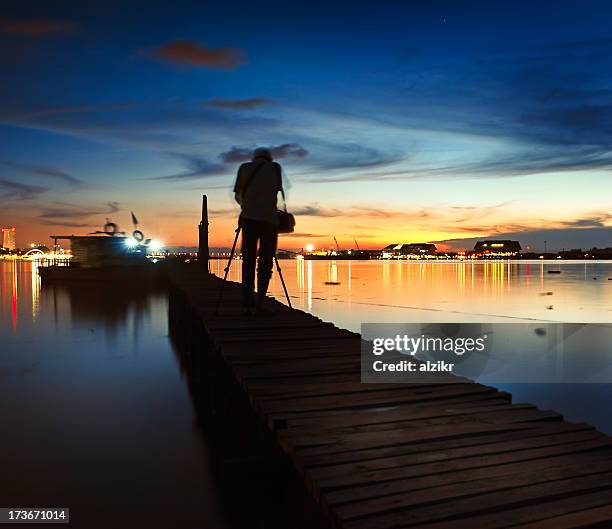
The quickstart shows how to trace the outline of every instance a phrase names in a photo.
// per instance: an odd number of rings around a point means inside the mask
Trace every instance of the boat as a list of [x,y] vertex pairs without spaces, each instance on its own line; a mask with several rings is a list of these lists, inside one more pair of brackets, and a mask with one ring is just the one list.
[[56,265],[39,267],[38,271],[42,281],[84,281],[107,282],[148,282],[157,280],[163,274],[158,259],[151,259],[150,254],[160,249],[162,245],[151,239],[145,239],[143,232],[138,229],[136,217],[132,214],[135,230],[129,235],[120,231],[116,224],[108,220],[102,230],[85,235],[51,235],[56,249],[60,240],[69,240],[72,256],[68,262]]

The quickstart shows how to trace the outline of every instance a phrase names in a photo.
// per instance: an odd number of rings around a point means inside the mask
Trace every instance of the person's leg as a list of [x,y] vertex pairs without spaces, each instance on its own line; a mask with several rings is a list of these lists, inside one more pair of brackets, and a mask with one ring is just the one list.
[[257,270],[257,299],[258,307],[260,307],[266,295],[272,273],[273,265],[273,260],[276,253],[278,236],[277,231],[277,227],[270,223],[260,222],[260,239],[259,256]]
[[255,308],[255,270],[257,251],[257,242],[258,236],[257,223],[249,220],[242,220],[242,297],[243,305],[247,308]]

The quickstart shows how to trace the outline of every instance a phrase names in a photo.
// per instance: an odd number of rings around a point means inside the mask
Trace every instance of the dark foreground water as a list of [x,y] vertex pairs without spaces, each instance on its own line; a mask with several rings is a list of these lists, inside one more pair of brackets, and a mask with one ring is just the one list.
[[0,507],[70,507],[72,527],[201,527],[220,528],[226,526],[205,438],[201,434],[178,362],[168,338],[167,295],[114,287],[41,287],[32,262],[0,261]]

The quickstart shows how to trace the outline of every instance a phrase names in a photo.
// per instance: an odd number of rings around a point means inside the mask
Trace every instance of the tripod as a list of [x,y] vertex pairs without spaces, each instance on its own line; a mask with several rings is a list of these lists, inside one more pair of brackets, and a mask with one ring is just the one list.
[[[218,315],[219,308],[221,304],[223,295],[223,291],[228,275],[239,235],[242,227],[239,223],[235,231],[235,236],[228,260],[227,265],[224,269],[224,277],[220,288],[215,310],[215,315]],[[289,308],[292,308],[292,306],[284,280],[281,268],[275,254],[274,256],[274,260],[283,288],[288,304]]]

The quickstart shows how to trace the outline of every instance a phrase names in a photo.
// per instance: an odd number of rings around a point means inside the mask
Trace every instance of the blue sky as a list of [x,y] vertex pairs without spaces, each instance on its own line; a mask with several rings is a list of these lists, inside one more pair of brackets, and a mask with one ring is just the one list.
[[446,241],[508,234],[536,248],[544,232],[560,247],[611,245],[612,210],[610,203],[612,64],[611,8],[604,2],[429,2],[420,7],[406,3],[239,3],[211,6],[191,3],[115,9],[96,2],[86,9],[70,2],[8,4],[0,16],[3,80],[0,87],[0,224],[17,225],[20,243],[45,239],[50,232],[81,232],[97,226],[108,216],[125,224],[134,209],[146,230],[172,244],[193,244],[201,193],[210,196],[212,244],[225,245],[231,239],[236,213],[230,191],[236,168],[251,148],[258,145],[274,146],[285,171],[291,208],[298,214],[298,233],[282,242],[284,247],[329,246],[332,236],[374,247],[397,241]]

